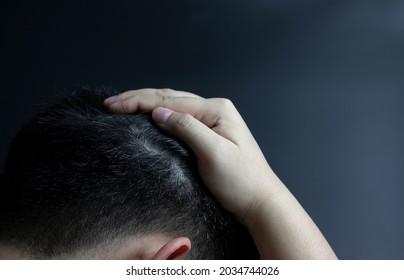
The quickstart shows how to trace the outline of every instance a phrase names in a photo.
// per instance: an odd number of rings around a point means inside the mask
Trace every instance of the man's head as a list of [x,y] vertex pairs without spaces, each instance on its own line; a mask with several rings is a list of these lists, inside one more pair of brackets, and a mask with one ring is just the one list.
[[93,92],[81,89],[69,96],[62,98],[44,109],[18,133],[11,145],[0,184],[0,250],[21,258],[169,258],[181,257],[187,252],[187,257],[197,259],[230,259],[258,257],[255,247],[246,230],[212,198],[201,182],[193,154],[183,144],[158,130],[147,115],[139,114],[123,115],[113,114],[104,109],[102,105],[104,98],[117,92]]

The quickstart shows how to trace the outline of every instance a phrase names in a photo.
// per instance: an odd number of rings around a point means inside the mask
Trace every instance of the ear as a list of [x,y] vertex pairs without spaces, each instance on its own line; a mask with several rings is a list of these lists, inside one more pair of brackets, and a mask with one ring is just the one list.
[[179,237],[174,239],[173,239],[164,244],[160,249],[152,258],[154,260],[173,260],[180,259],[186,255],[191,249],[191,240],[185,237]]

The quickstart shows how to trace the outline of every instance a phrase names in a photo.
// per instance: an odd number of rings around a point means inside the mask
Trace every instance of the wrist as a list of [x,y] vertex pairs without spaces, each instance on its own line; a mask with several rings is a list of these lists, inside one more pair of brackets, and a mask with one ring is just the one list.
[[274,202],[282,200],[288,192],[288,190],[286,187],[274,173],[269,177],[261,187],[256,187],[256,191],[254,192],[254,196],[251,201],[248,208],[244,212],[240,218],[240,222],[244,224],[250,231],[254,228],[259,224],[261,220],[266,220],[266,213],[268,212],[272,205],[277,204]]

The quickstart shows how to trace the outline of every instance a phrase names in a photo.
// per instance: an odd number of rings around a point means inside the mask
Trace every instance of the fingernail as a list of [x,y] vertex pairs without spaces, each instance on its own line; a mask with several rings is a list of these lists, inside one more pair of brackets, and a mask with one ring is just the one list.
[[111,105],[115,103],[118,99],[118,96],[112,96],[104,100],[104,104],[107,105]]
[[155,122],[159,123],[164,124],[173,112],[173,111],[170,110],[165,108],[159,107],[155,109],[154,109],[152,113],[152,117]]

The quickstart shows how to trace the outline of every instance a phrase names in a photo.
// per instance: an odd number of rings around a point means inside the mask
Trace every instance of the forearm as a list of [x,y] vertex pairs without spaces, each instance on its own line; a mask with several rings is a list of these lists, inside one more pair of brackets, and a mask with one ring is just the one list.
[[295,198],[277,177],[274,173],[270,178],[270,184],[268,185],[266,194],[261,196],[256,208],[249,214],[247,219],[244,221],[252,236],[260,253],[262,259],[338,259],[322,234],[310,217]]

